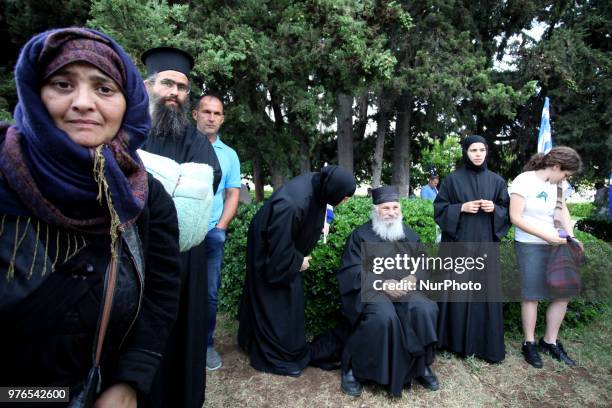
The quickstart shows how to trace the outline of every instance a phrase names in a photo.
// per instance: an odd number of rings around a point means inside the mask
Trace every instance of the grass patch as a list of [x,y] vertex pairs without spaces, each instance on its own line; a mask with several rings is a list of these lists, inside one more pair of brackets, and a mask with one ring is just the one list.
[[361,398],[346,397],[340,390],[340,371],[327,372],[309,366],[298,379],[261,373],[250,367],[247,356],[240,351],[236,344],[237,322],[221,314],[218,318],[216,344],[223,360],[223,367],[215,372],[207,372],[206,407],[264,407],[268,408],[287,407],[348,407],[352,408],[395,407],[523,407],[527,406],[550,407],[612,407],[610,391],[612,383],[612,346],[610,340],[612,325],[612,311],[608,308],[592,323],[583,327],[561,329],[560,338],[569,354],[577,361],[578,367],[570,368],[543,354],[544,368],[539,370],[524,363],[520,350],[522,336],[514,331],[506,334],[506,360],[500,364],[490,364],[476,358],[460,359],[449,353],[439,352],[433,367],[441,383],[441,391],[429,392],[417,384],[405,389],[401,398],[390,397],[385,387],[367,383]]

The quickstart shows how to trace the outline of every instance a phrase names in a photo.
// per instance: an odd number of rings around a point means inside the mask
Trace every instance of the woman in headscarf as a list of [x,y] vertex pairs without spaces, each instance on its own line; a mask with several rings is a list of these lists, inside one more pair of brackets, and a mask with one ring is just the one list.
[[[464,139],[462,145],[464,166],[451,173],[443,180],[439,193],[434,202],[434,214],[436,222],[442,231],[442,250],[446,243],[478,243],[499,242],[506,234],[510,226],[508,213],[509,199],[505,180],[495,173],[487,169],[486,161],[488,153],[488,148],[485,138],[474,135]],[[505,357],[502,303],[497,298],[487,302],[469,301],[469,294],[461,294],[461,301],[443,302],[439,303],[438,334],[438,346],[464,357],[472,355],[491,362],[501,362]],[[500,279],[496,256],[488,255],[486,272],[478,278],[484,283],[491,282],[495,285]],[[483,247],[495,252],[495,248],[490,245],[469,244],[462,247],[462,251],[469,251],[472,256],[484,256],[480,253]],[[445,246],[456,255],[467,256],[456,252],[457,248],[452,245]],[[495,287],[491,285],[489,294],[495,297]]]
[[147,393],[159,362],[167,334],[176,316],[178,297],[178,227],[173,203],[159,182],[148,176],[136,152],[146,139],[150,125],[147,94],[138,71],[122,48],[109,37],[90,29],[70,28],[48,31],[34,36],[22,49],[15,70],[15,79],[19,101],[14,114],[16,125],[2,128],[0,135],[0,340],[0,384],[70,387],[71,402],[79,398],[85,407],[95,403],[100,407],[135,407],[138,396]]
[[273,194],[252,219],[249,229],[247,247],[247,271],[240,305],[238,343],[249,355],[251,364],[256,370],[283,375],[298,376],[310,360],[310,349],[306,341],[305,326],[303,279],[302,272],[308,270],[310,255],[320,237],[323,227],[327,205],[337,206],[354,194],[356,183],[354,176],[346,169],[336,166],[327,166],[320,172],[303,174],[289,181]]

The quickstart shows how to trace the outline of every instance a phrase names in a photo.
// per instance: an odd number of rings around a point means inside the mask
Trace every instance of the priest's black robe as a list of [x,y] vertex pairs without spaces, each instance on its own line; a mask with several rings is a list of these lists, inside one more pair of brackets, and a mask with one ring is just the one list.
[[[448,175],[443,181],[434,203],[434,217],[442,232],[442,244],[441,251],[444,251],[444,243],[463,242],[473,243],[484,242],[499,242],[505,235],[510,227],[508,207],[509,199],[505,180],[495,173],[485,168],[475,170],[468,168],[461,168]],[[505,356],[503,321],[503,305],[498,302],[439,302],[440,311],[438,325],[439,347],[464,356],[474,355],[490,362],[498,362],[503,360]],[[474,214],[461,212],[462,203],[480,199],[491,200],[495,205],[495,212],[489,213],[480,210]],[[499,268],[489,268],[487,274],[500,274]],[[491,260],[494,265],[497,260]],[[499,276],[494,277],[499,281]]]
[[[205,243],[201,244],[181,254],[181,264],[180,268],[181,284],[180,300],[177,320],[167,342],[161,365],[153,385],[147,405],[151,407],[201,407],[204,401],[205,393],[207,318],[207,263]],[[146,151],[172,159],[179,163],[195,162],[209,164],[214,170],[214,191],[216,192],[221,176],[221,168],[213,148],[206,136],[197,131],[196,127],[189,125],[182,139],[163,138],[149,139],[144,147]]]
[[[251,366],[260,371],[287,375],[301,370],[310,362],[310,350],[306,342],[303,282],[303,276],[300,270],[304,259],[314,248],[322,232],[327,202],[338,204],[326,198],[319,185],[319,173],[307,173],[291,180],[274,193],[252,219],[248,232],[246,277],[240,304],[238,342],[241,348],[249,354]],[[354,178],[352,191],[337,196],[351,196],[354,189]]]
[[[369,302],[362,302],[361,292],[362,288],[362,243],[379,243],[386,242],[373,231],[371,220],[354,231],[347,240],[337,275],[342,304],[342,313],[349,321],[352,327],[342,358],[343,371],[352,368],[354,376],[361,380],[368,380],[389,386],[393,395],[400,396],[403,386],[414,378],[423,375],[425,367],[433,362],[435,345],[437,341],[436,324],[438,309],[436,303],[417,292],[411,292],[402,302],[393,302],[383,293],[378,294],[376,300]],[[422,252],[418,235],[404,225],[405,238],[399,241],[413,243],[411,256],[417,256]],[[405,272],[391,278],[398,280],[406,276]],[[386,273],[383,278],[389,278]]]

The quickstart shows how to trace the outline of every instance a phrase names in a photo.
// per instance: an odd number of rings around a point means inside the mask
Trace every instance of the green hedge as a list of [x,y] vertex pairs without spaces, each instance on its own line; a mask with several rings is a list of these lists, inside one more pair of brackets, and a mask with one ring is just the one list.
[[221,284],[218,301],[218,307],[220,311],[228,312],[233,316],[237,316],[238,308],[238,304],[244,283],[246,267],[246,252],[249,223],[261,205],[257,203],[249,204],[241,204],[234,219],[228,228],[227,237],[224,248],[224,257]]
[[572,218],[585,218],[591,216],[595,210],[595,206],[591,201],[586,203],[567,203],[567,206],[570,212]]
[[[351,232],[369,219],[372,206],[370,198],[354,197],[336,209],[335,220],[331,225],[327,245],[320,241],[313,252],[309,270],[305,272],[306,328],[308,333],[315,335],[335,325],[340,316],[340,300],[335,275],[346,239]],[[233,316],[237,315],[239,298],[242,291],[246,266],[246,248],[248,228],[251,219],[262,204],[240,205],[236,218],[230,225],[225,246],[225,253],[218,309]],[[433,217],[433,207],[432,202],[418,199],[402,199],[404,221],[419,235],[424,243],[434,243],[436,227]],[[571,303],[565,323],[574,324],[585,323],[597,316],[604,305],[599,302],[587,302],[579,299]],[[577,237],[587,244],[593,252],[589,257],[591,267],[602,267],[602,262],[612,259],[612,248],[607,244],[582,231],[577,231]],[[520,302],[505,304],[505,320],[507,329],[520,331]],[[500,260],[512,267],[516,263],[511,246],[507,246],[507,254]],[[513,240],[513,228],[504,240],[507,242]]]

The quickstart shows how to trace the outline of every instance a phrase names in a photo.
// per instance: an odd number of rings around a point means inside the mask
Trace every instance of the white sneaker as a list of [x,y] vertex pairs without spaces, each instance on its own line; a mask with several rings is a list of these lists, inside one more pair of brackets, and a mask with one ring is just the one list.
[[206,367],[208,371],[213,371],[219,369],[222,365],[222,363],[221,358],[219,354],[214,348],[215,347],[209,347],[207,348],[206,359]]

